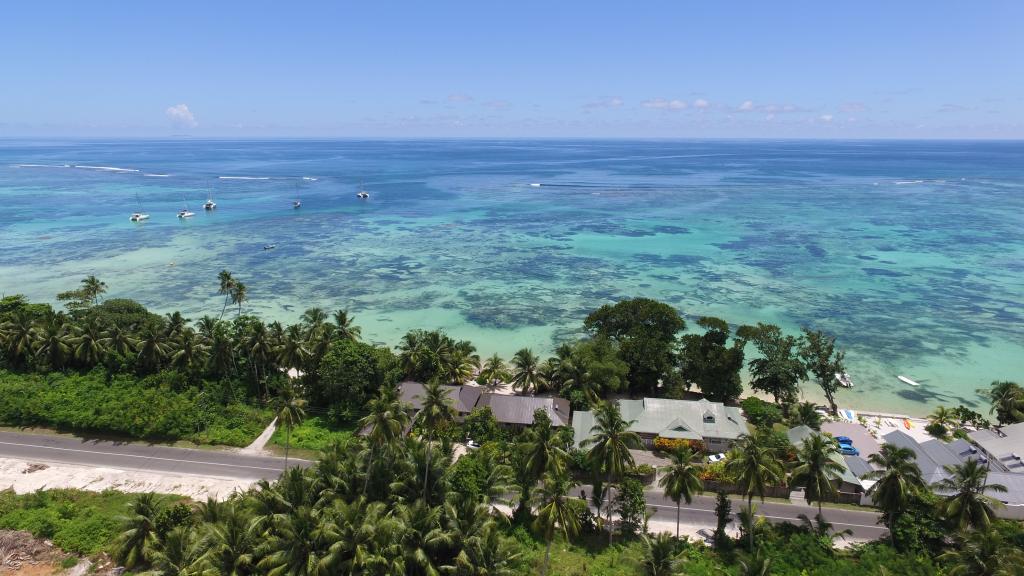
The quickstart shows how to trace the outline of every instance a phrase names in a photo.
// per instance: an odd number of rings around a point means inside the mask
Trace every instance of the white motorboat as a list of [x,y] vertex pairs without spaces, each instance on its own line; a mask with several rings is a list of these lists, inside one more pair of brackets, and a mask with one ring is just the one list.
[[361,191],[357,193],[357,197],[361,199],[368,199],[369,197],[369,193],[365,191]]
[[301,200],[295,199],[292,203],[293,208],[300,208],[302,205]]
[[150,215],[143,213],[133,213],[130,217],[130,221],[135,222],[139,222],[150,219]]
[[180,219],[189,218],[194,216],[195,214],[186,208],[181,210],[177,213],[177,217]]
[[898,375],[897,378],[902,382],[915,387],[919,387],[921,384],[907,377],[902,375]]
[[841,387],[848,388],[852,388],[853,384],[852,380],[849,374],[845,372],[839,373],[835,373],[835,378],[838,382]]

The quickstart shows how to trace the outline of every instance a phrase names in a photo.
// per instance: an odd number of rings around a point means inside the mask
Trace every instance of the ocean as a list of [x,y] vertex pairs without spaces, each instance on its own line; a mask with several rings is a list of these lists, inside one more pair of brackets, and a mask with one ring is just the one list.
[[[217,272],[226,268],[249,287],[248,312],[291,323],[308,307],[349,308],[367,340],[393,346],[409,328],[438,328],[474,342],[481,354],[509,356],[523,346],[548,354],[559,342],[579,336],[585,314],[601,304],[639,295],[674,304],[692,325],[698,316],[715,315],[735,324],[769,322],[795,333],[804,325],[837,334],[856,387],[839,393],[841,406],[918,415],[940,405],[966,404],[988,413],[975,390],[997,379],[1024,381],[1024,143],[986,141],[273,140],[0,140],[0,194],[7,216],[0,220],[0,292],[48,302],[92,273],[109,284],[108,297],[131,297],[160,312],[179,310],[193,318],[220,312]],[[145,223],[130,223],[129,215],[138,209],[152,216]],[[197,214],[183,222],[175,214],[185,205]],[[923,384],[915,389],[896,380],[903,374]],[[201,207],[209,195],[219,206],[208,214]],[[805,386],[808,399],[820,398],[814,385]]]

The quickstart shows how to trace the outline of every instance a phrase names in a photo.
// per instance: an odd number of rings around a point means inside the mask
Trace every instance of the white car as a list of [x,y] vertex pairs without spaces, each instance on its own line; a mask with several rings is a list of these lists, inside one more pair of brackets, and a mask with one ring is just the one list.
[[480,448],[480,444],[475,441],[471,439],[466,442],[466,446],[470,449],[475,449]]
[[725,459],[725,454],[723,453],[719,453],[717,454],[709,455],[708,458],[708,462],[711,463],[715,463]]

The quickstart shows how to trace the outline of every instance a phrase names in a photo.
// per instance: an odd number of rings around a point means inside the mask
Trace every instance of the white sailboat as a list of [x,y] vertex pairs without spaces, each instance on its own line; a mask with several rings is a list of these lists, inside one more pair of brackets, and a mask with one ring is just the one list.
[[209,211],[214,210],[218,205],[213,201],[212,196],[212,189],[208,187],[208,198],[203,205],[204,210]]
[[295,198],[292,203],[293,209],[299,209],[302,205],[300,196],[300,192],[298,184],[296,184],[295,194]]
[[142,209],[140,200],[136,191],[136,200],[138,205],[139,211],[132,213],[130,217],[130,222],[141,222],[149,219],[150,218],[149,214],[144,213]]
[[369,197],[369,193],[364,190],[362,182],[360,184],[360,190],[357,194],[357,197],[361,199],[368,199]]

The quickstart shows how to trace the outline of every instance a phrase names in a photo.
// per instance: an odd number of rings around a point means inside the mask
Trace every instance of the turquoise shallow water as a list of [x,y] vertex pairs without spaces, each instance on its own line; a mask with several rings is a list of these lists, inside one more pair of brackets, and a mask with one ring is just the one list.
[[[843,405],[921,414],[937,403],[979,402],[974,390],[994,379],[1024,379],[1024,142],[623,141],[0,141],[0,192],[8,217],[0,221],[0,291],[47,301],[91,272],[107,281],[111,295],[133,297],[162,312],[178,309],[194,317],[219,311],[215,274],[226,267],[250,287],[250,311],[291,322],[308,306],[350,307],[370,340],[394,344],[407,329],[439,327],[474,342],[481,352],[508,355],[524,345],[548,352],[561,339],[574,337],[587,311],[616,298],[643,295],[671,302],[691,319],[710,313],[736,323],[771,321],[791,330],[808,324],[840,335],[857,388],[841,393]],[[140,225],[127,222],[137,198],[152,220]],[[185,202],[198,214],[183,223],[174,214]],[[210,215],[200,209],[209,191],[220,206]],[[911,389],[895,379],[902,373],[924,384]],[[372,196],[367,202],[354,198],[361,181]],[[296,194],[304,201],[300,211],[289,206]]]

